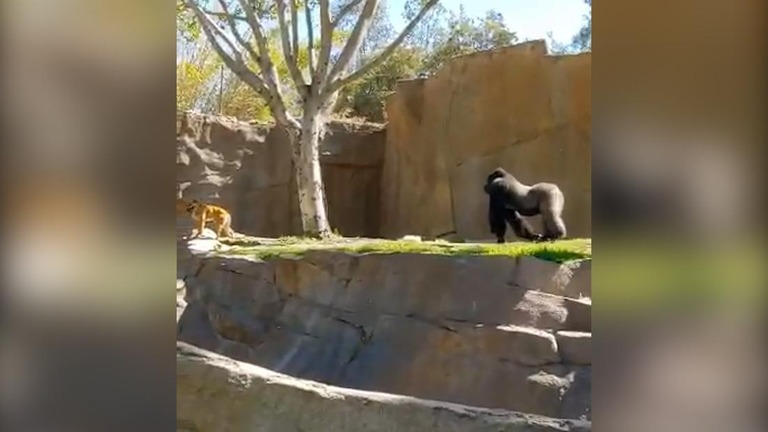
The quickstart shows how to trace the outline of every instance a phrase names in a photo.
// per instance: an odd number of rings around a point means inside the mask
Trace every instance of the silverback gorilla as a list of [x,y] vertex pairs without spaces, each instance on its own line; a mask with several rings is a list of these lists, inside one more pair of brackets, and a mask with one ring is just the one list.
[[[538,183],[531,186],[524,185],[513,176],[500,167],[488,175],[484,190],[489,196],[488,218],[491,231],[497,238],[497,243],[505,243],[506,223],[511,226],[517,237],[533,241],[546,241],[564,238],[566,234],[566,228],[561,216],[564,206],[564,195],[556,184],[548,183]],[[523,218],[538,215],[542,215],[545,231],[543,235],[534,232],[533,227]]]

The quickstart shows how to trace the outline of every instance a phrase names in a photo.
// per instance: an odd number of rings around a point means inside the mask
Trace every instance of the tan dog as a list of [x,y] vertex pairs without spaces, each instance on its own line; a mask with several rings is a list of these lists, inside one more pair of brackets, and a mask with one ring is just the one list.
[[[192,216],[195,226],[189,239],[195,238],[201,234],[204,229],[207,222],[213,222],[216,234],[218,238],[230,238],[235,236],[235,232],[231,229],[231,216],[229,212],[220,206],[202,203],[194,199],[188,202],[184,210]],[[181,203],[182,199],[177,199],[177,211]]]

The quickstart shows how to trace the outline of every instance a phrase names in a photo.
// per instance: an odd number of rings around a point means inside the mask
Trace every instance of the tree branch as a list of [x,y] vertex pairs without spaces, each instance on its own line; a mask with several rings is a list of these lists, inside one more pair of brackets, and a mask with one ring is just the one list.
[[[305,6],[305,17],[306,21],[308,42],[307,41],[308,53],[308,74],[310,78],[310,82],[312,83],[315,69],[314,66],[314,32],[312,23],[312,19],[311,10],[308,3]],[[292,0],[295,4],[296,0]]]
[[[320,0],[320,19],[321,41],[319,56],[317,62],[318,63],[312,80],[313,86],[317,91],[321,91],[324,84],[330,61],[330,56],[333,40],[333,26],[330,19],[329,4],[329,0]],[[363,0],[354,0],[358,2]]]
[[[339,75],[347,68],[355,52],[358,51],[363,39],[367,33],[373,20],[374,13],[380,0],[366,0],[365,4],[354,28],[349,38],[327,78],[330,83],[334,82]],[[431,3],[437,0],[430,0]]]
[[231,14],[226,12],[220,12],[212,11],[202,8],[199,9],[207,15],[216,17],[231,18],[235,20],[244,22],[248,22],[247,18],[243,16]]
[[224,0],[217,0],[225,13],[217,14],[217,15],[225,17],[236,40],[249,54],[256,63],[260,65],[261,63],[260,55],[253,48],[250,42],[245,40],[238,30],[234,15],[232,15]]
[[332,28],[336,28],[344,18],[348,14],[354,10],[354,8],[365,0],[352,0],[346,5],[341,8],[331,23]]
[[211,20],[193,1],[189,0],[188,3],[192,9],[193,13],[202,26],[200,27],[209,26],[204,29],[207,29],[206,36],[210,35],[209,40],[214,41],[218,37],[222,39],[228,45],[232,52],[231,56],[233,59],[241,56],[234,42],[214,23]]
[[[294,59],[298,62],[299,54],[299,49],[298,18],[298,11],[296,1],[298,0],[289,0],[290,4],[291,19],[292,37],[292,54]],[[306,0],[305,3],[309,3]]]
[[232,56],[226,52],[219,42],[217,35],[227,41],[227,37],[193,1],[189,0],[187,3],[200,23],[202,29],[214,49],[228,68],[269,102],[272,98],[268,88],[261,78],[248,68],[246,64],[231,42],[227,42],[230,47],[234,50]]
[[280,86],[279,78],[275,67],[269,55],[269,49],[265,33],[260,21],[255,15],[253,10],[246,0],[237,0],[246,14],[247,21],[253,32],[256,39],[259,52],[265,54],[260,56],[261,61],[260,66],[264,76],[263,78],[267,85],[271,89],[282,99],[282,92]]
[[[286,11],[286,5],[285,0],[276,0],[278,21],[280,29],[283,52],[289,72],[294,81],[297,92],[302,96],[306,98],[306,83],[298,67],[297,60],[293,55],[293,48],[285,15]],[[298,41],[293,41],[294,44],[298,44]]]
[[[237,50],[224,32],[218,28],[196,3],[195,0],[186,0],[186,4],[194,13],[209,41],[216,52],[228,68],[266,100],[275,119],[285,127],[289,129],[288,133],[294,133],[290,129],[296,130],[300,129],[300,124],[288,111],[285,105],[279,83],[279,79],[273,64],[269,57],[265,37],[259,21],[248,7],[244,0],[238,0],[245,10],[247,20],[253,31],[259,46],[259,51],[266,54],[259,56],[261,60],[260,66],[263,76],[261,77],[248,67]],[[223,39],[233,49],[233,55],[228,54],[223,48],[217,39],[216,35]]]
[[327,88],[327,93],[333,93],[348,84],[362,77],[373,69],[377,67],[385,61],[402,43],[408,36],[413,29],[429,11],[432,8],[438,4],[439,0],[429,0],[422,8],[419,12],[408,24],[397,38],[391,43],[379,54],[372,60],[358,69],[358,70],[346,77],[335,79]]

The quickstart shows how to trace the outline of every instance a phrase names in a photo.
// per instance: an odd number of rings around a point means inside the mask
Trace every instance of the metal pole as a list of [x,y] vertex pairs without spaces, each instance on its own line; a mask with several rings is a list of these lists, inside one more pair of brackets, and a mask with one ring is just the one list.
[[220,83],[219,87],[218,106],[218,114],[221,115],[222,111],[223,88],[223,73],[224,71],[223,66],[220,66]]

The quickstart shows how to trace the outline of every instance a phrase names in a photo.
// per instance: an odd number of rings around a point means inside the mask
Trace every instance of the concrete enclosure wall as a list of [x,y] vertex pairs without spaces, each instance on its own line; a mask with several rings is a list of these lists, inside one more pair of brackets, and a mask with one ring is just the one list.
[[[453,59],[432,78],[401,82],[387,102],[387,127],[333,122],[321,148],[321,160],[332,226],[346,236],[393,237],[409,234],[432,236],[454,233],[459,238],[473,240],[490,238],[486,215],[487,198],[481,189],[488,172],[500,165],[528,184],[544,181],[557,183],[566,195],[565,219],[570,237],[588,237],[591,233],[591,55],[549,56],[542,40]],[[295,183],[287,138],[283,132],[223,118],[186,116],[178,124],[177,159],[178,182],[184,196],[220,202],[232,210],[235,230],[249,235],[274,236],[297,234],[301,231]],[[531,219],[540,230],[539,218]]]
[[[232,212],[233,228],[238,232],[254,236],[276,237],[301,233],[301,226],[296,185],[287,135],[279,128],[269,128],[220,117],[185,115],[180,118],[177,127],[177,185],[185,199],[195,198],[223,205]],[[321,162],[327,197],[329,217],[333,227],[348,236],[378,236],[380,209],[379,187],[384,145],[384,129],[380,125],[333,122],[329,125],[329,131],[321,145]],[[180,218],[179,230],[186,230],[188,222]]]
[[388,126],[384,168],[382,175],[382,235],[387,237],[413,233],[435,236],[452,232],[465,239],[482,239],[490,237],[487,225],[487,198],[481,189],[486,177],[497,165],[503,167],[527,184],[545,181],[557,183],[566,196],[565,219],[571,237],[589,237],[591,229],[591,55],[548,56],[544,42],[536,41],[493,51],[478,53],[453,59],[433,77],[400,83],[387,103]]

